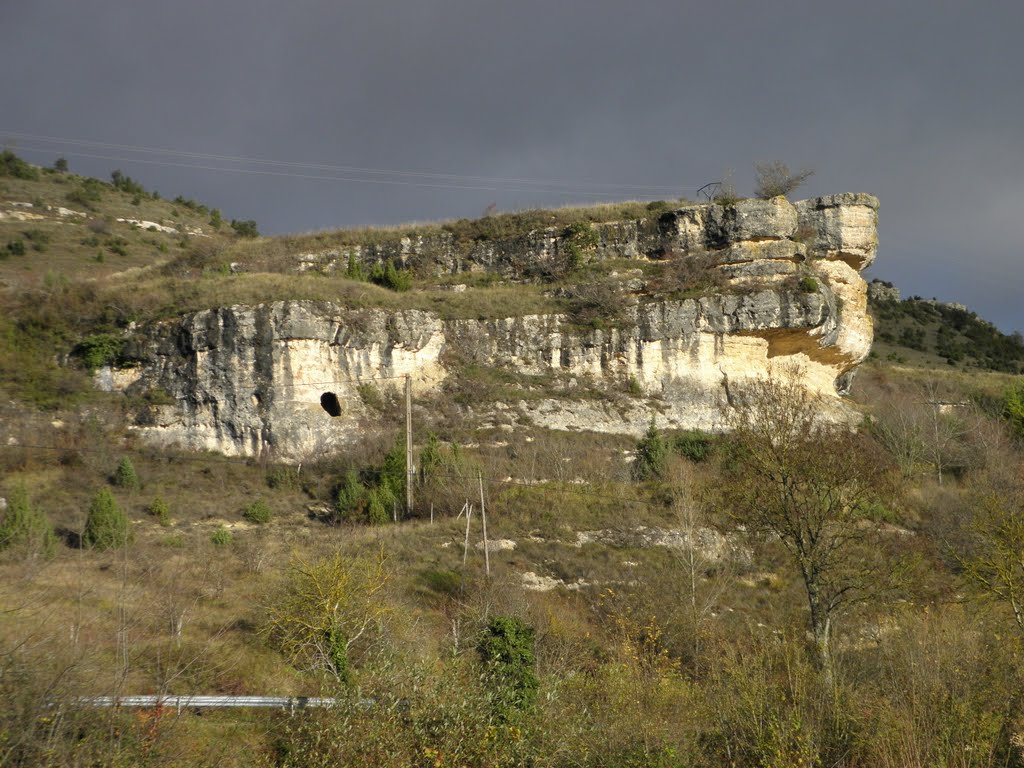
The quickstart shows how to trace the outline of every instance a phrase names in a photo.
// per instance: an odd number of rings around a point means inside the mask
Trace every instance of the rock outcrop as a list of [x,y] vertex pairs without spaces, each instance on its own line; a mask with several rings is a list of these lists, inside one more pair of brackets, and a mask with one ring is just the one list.
[[[840,398],[856,366],[867,356],[873,332],[860,271],[875,258],[877,199],[867,195],[836,195],[790,204],[783,198],[681,208],[654,219],[592,225],[585,256],[590,260],[630,257],[639,263],[694,259],[720,274],[714,293],[690,297],[656,293],[641,279],[624,280],[620,289],[630,298],[608,328],[582,328],[564,314],[506,316],[498,306],[487,319],[453,320],[420,310],[351,309],[332,303],[297,301],[213,308],[136,331],[125,350],[135,367],[103,372],[98,381],[107,388],[163,394],[139,415],[136,428],[150,442],[242,455],[267,455],[296,462],[355,441],[373,412],[369,387],[399,385],[408,374],[417,401],[440,396],[470,368],[496,368],[536,382],[535,390],[499,403],[471,402],[469,412],[480,416],[501,412],[505,421],[550,427],[639,434],[653,417],[662,426],[716,431],[727,427],[729,406],[742,396],[744,383],[782,366],[798,369],[804,385],[821,396],[824,417],[841,418],[845,410]],[[516,279],[535,265],[558,260],[578,234],[550,230],[530,233],[511,240],[459,247],[442,233],[297,257],[298,269],[333,270],[354,255],[365,262],[392,259],[425,272],[446,273],[487,270]],[[562,386],[545,389],[543,381],[559,381]]]

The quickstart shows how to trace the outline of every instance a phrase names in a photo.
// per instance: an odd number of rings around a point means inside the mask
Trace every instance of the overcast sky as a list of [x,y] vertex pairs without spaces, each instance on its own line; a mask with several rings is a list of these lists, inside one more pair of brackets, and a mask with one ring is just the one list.
[[116,167],[166,196],[184,195],[221,208],[227,217],[256,219],[264,234],[480,215],[491,202],[501,210],[600,200],[694,195],[699,186],[732,170],[738,192],[751,192],[754,161],[776,160],[817,172],[798,197],[845,191],[869,191],[881,199],[879,258],[869,275],[893,281],[907,294],[963,302],[1006,330],[1024,329],[1021,223],[1024,213],[1024,2],[750,2],[663,0],[366,0],[225,1],[0,0],[0,140],[33,162],[48,164],[63,154],[76,172],[105,177]]

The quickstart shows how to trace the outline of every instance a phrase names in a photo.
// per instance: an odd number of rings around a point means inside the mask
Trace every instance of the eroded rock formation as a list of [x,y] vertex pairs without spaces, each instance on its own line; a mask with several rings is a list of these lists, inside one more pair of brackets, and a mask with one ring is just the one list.
[[[639,434],[653,417],[661,426],[718,430],[727,427],[730,404],[742,395],[744,383],[780,366],[797,368],[804,384],[822,398],[823,416],[839,417],[845,410],[840,398],[854,369],[868,354],[873,330],[866,306],[866,285],[858,273],[876,257],[876,198],[848,193],[789,204],[784,198],[681,208],[652,219],[594,225],[587,259],[630,258],[642,262],[696,259],[721,273],[720,288],[710,295],[671,298],[651,291],[643,279],[623,280],[621,290],[630,297],[613,328],[583,330],[564,314],[505,316],[499,306],[487,320],[452,320],[419,310],[350,309],[336,304],[298,301],[214,308],[137,331],[128,350],[137,367],[101,373],[101,385],[131,391],[165,392],[166,403],[151,405],[140,414],[136,428],[150,441],[243,455],[270,454],[283,460],[303,460],[356,440],[372,413],[364,386],[398,384],[409,374],[417,401],[440,397],[469,367],[499,368],[538,383],[536,388],[500,402],[471,402],[467,412],[479,416],[497,413],[506,421],[551,427]],[[296,257],[299,268],[331,271],[354,255],[365,262],[393,259],[424,272],[446,273],[487,270],[515,278],[527,266],[554,260],[569,246],[565,232],[545,230],[502,242],[491,241],[466,249],[440,234]],[[327,392],[336,397],[338,416],[330,416],[322,400]],[[561,382],[559,387],[544,388],[546,380]]]

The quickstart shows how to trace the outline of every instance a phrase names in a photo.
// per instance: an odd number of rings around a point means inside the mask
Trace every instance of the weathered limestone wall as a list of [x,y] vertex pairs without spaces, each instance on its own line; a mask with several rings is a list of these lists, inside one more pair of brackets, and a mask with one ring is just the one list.
[[[868,355],[872,333],[861,270],[874,259],[877,200],[867,195],[838,195],[790,204],[783,199],[682,208],[656,220],[599,225],[600,243],[590,257],[687,258],[695,252],[709,253],[729,286],[720,294],[676,301],[643,294],[614,329],[581,331],[560,314],[502,318],[499,306],[490,320],[446,320],[424,311],[353,310],[329,303],[287,302],[210,309],[142,330],[131,340],[128,351],[139,367],[101,374],[104,386],[131,391],[165,390],[174,401],[141,412],[136,429],[153,443],[300,461],[355,441],[371,413],[358,395],[360,384],[401,385],[400,378],[410,374],[417,399],[438,393],[448,377],[466,362],[540,376],[553,375],[616,393],[606,399],[564,396],[474,405],[477,416],[499,409],[517,423],[531,422],[548,427],[639,434],[654,416],[664,427],[725,429],[729,410],[747,382],[781,366],[798,366],[805,386],[822,396],[823,417],[840,418],[845,410],[839,397],[856,365]],[[435,241],[397,244],[406,259],[429,260],[440,270],[509,269],[529,258],[551,258],[560,246],[556,233],[533,233],[512,243],[491,243],[477,251],[458,254]],[[336,393],[343,411],[332,419],[320,405],[324,392]],[[343,258],[341,253],[315,261],[320,270]],[[631,379],[634,397],[622,395]]]

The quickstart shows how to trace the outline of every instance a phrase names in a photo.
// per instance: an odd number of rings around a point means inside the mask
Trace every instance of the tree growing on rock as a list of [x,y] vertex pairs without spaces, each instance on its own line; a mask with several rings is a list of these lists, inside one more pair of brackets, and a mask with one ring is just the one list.
[[807,169],[796,172],[791,171],[786,164],[778,161],[763,163],[755,163],[755,196],[761,199],[768,199],[778,196],[785,196],[790,194],[800,187],[804,182],[814,174],[813,169]]

